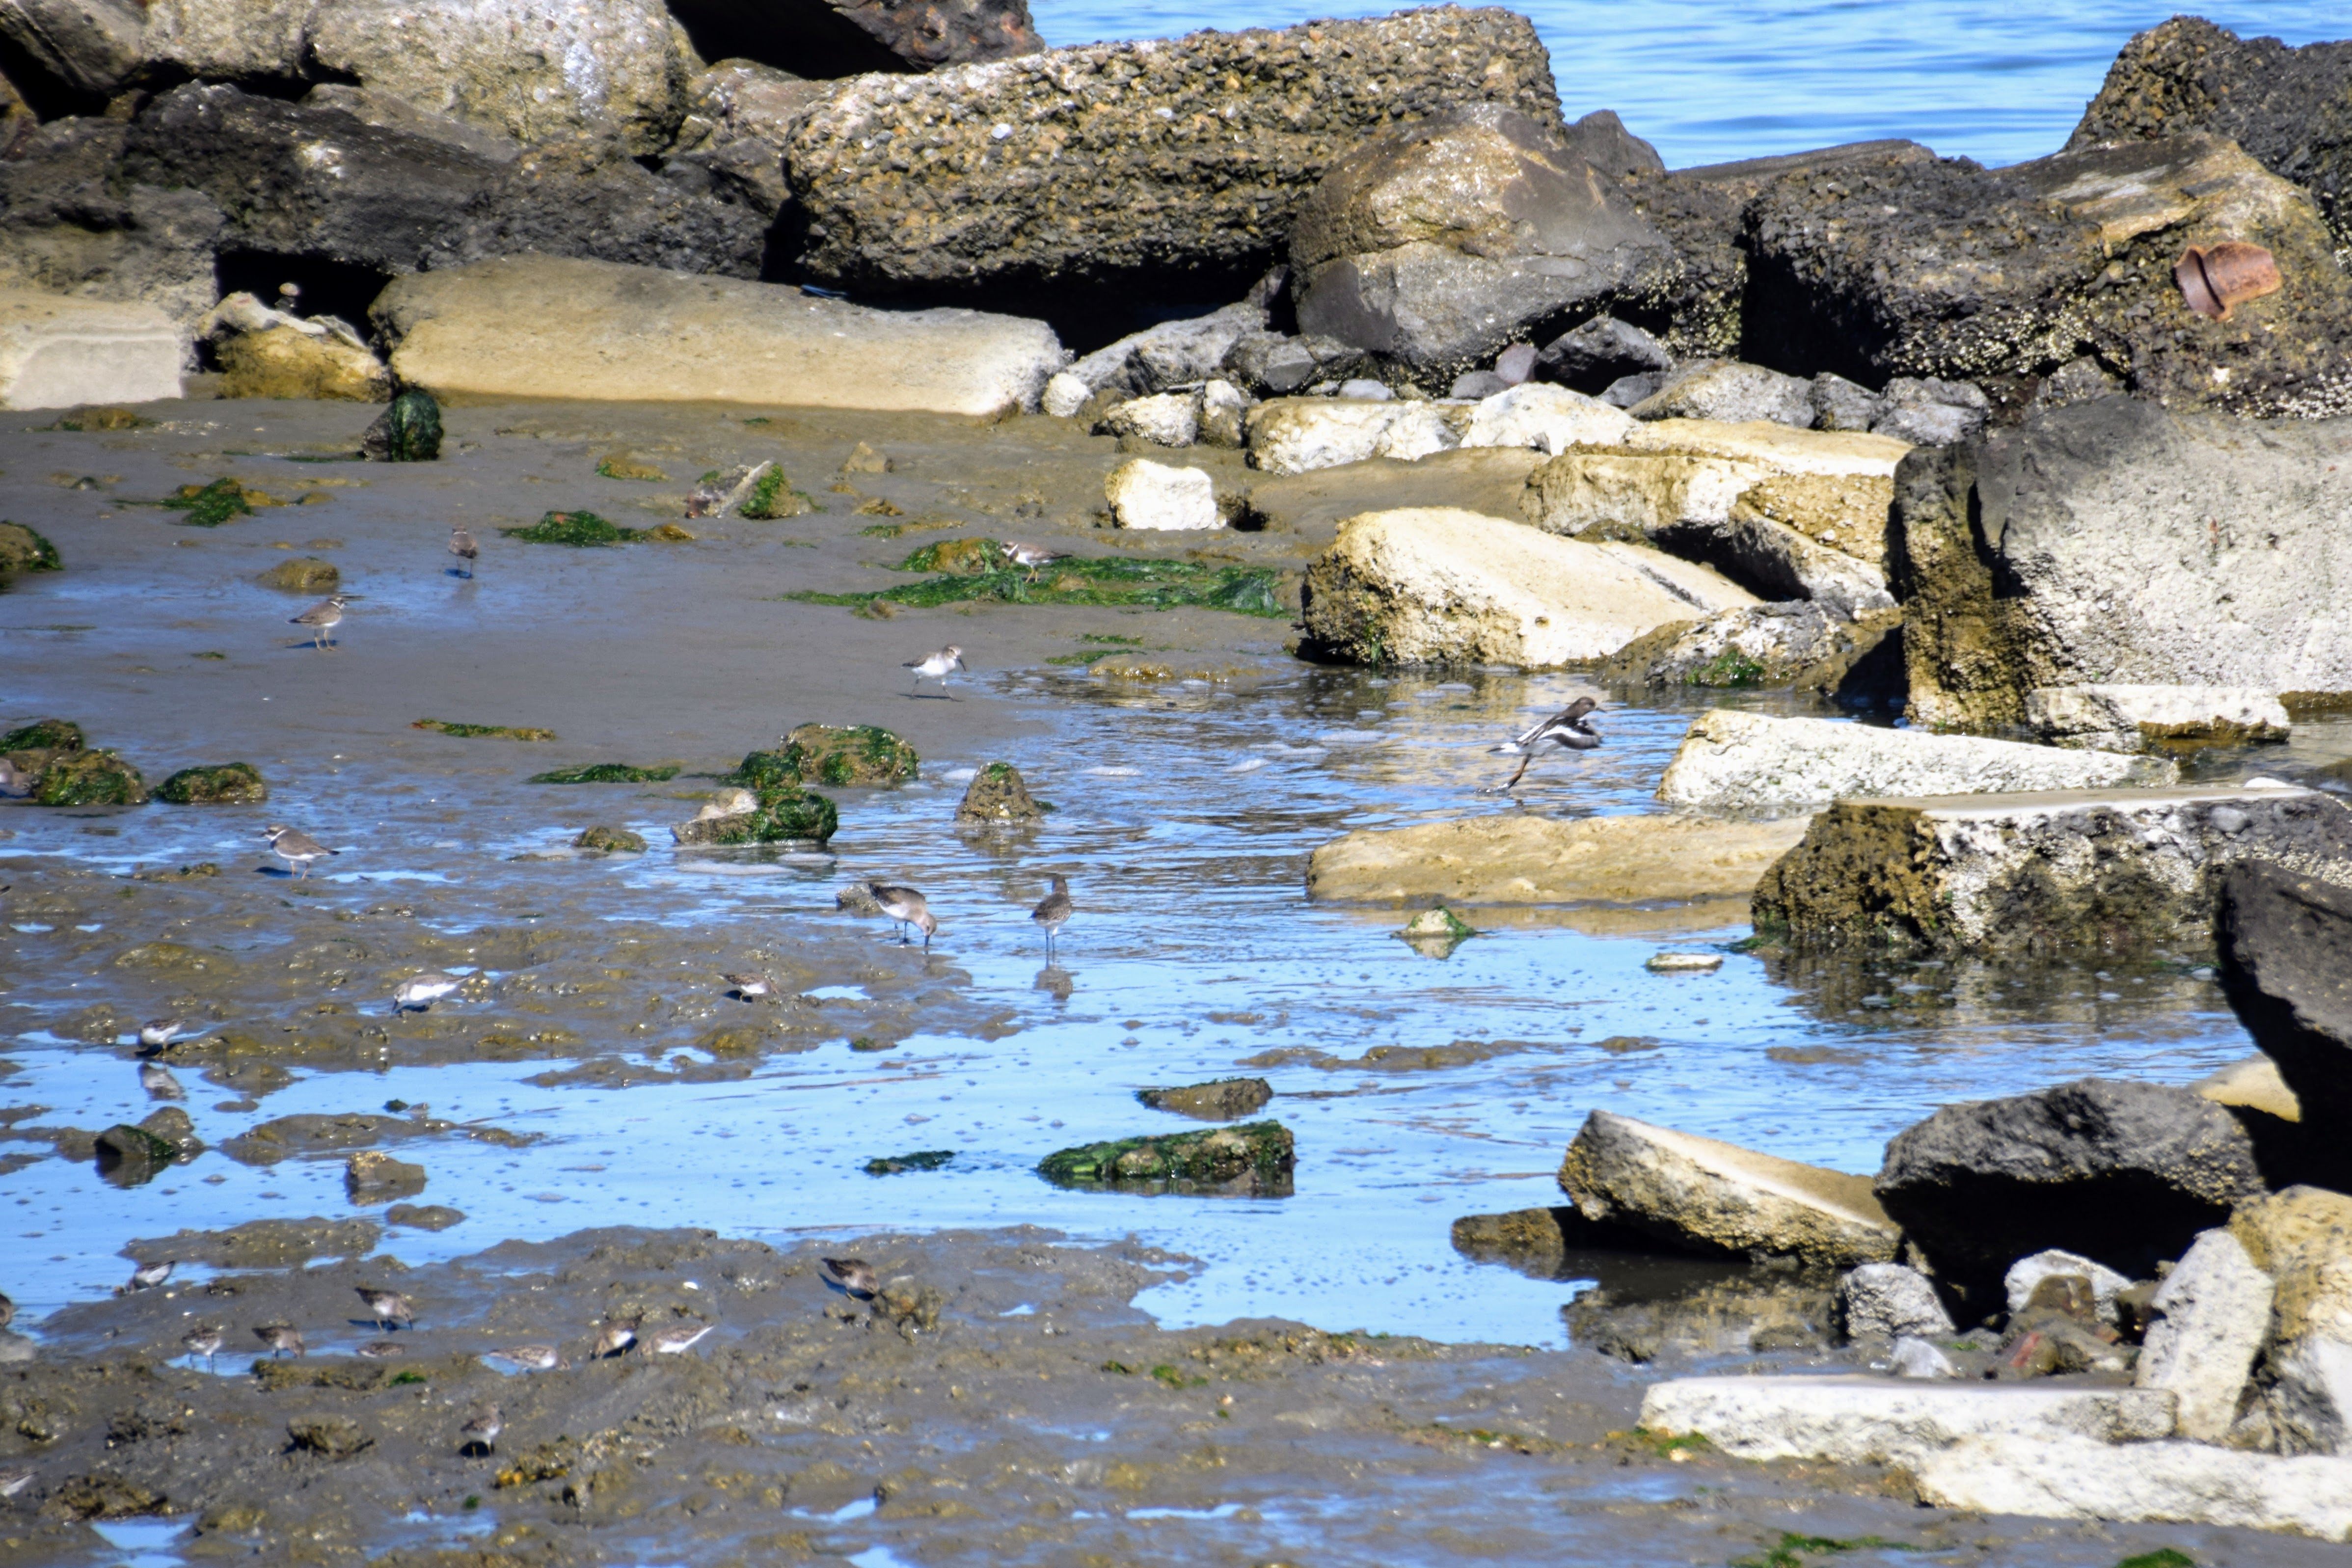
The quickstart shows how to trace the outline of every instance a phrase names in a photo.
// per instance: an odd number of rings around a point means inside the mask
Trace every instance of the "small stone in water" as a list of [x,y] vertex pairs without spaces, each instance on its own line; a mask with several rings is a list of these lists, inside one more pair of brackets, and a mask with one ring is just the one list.
[[1724,961],[1722,955],[1716,953],[1664,951],[1654,954],[1645,963],[1645,968],[1654,973],[1711,973],[1720,969]]

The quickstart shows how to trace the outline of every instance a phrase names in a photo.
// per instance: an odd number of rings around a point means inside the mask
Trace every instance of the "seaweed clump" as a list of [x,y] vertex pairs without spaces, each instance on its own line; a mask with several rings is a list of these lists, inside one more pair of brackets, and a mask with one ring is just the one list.
[[930,1150],[870,1160],[862,1167],[866,1174],[877,1176],[916,1171],[929,1172],[941,1168],[955,1159],[956,1152],[951,1150]]
[[184,485],[159,503],[165,508],[184,511],[184,524],[213,529],[241,516],[250,516],[257,508],[273,507],[284,504],[268,493],[245,486],[234,478],[222,477],[203,485]]
[[16,573],[57,572],[62,569],[61,558],[53,543],[37,531],[26,526],[9,521],[0,521],[0,581]]
[[676,777],[682,769],[682,763],[667,763],[646,766],[613,763],[604,763],[549,771],[530,776],[526,782],[541,784],[667,782]]
[[149,798],[141,771],[109,749],[79,749],[68,752],[29,754],[42,760],[37,771],[17,757],[11,757],[23,771],[38,773],[29,798],[37,805],[60,807],[141,805]]
[[439,405],[429,393],[414,387],[394,396],[387,409],[363,432],[361,453],[369,460],[391,462],[433,461],[438,458],[444,434]]
[[248,763],[238,762],[223,764],[197,766],[183,769],[169,776],[157,790],[157,798],[173,805],[249,805],[264,803],[269,796],[264,775]]
[[110,405],[92,405],[71,410],[60,416],[49,429],[59,431],[92,433],[130,430],[152,426],[156,422],[125,407]]
[[86,743],[84,732],[75,722],[58,719],[43,719],[0,735],[0,755],[32,750],[69,752],[81,750]]
[[1069,558],[1044,569],[1034,583],[1027,570],[1007,565],[974,572],[975,545],[986,545],[1002,556],[1003,546],[992,541],[954,541],[918,549],[897,570],[943,572],[923,582],[862,593],[793,592],[781,596],[791,601],[862,607],[877,602],[927,607],[967,601],[1145,608],[1203,607],[1270,617],[1289,615],[1281,601],[1278,574],[1272,569],[1145,558],[1106,557]]
[[809,841],[823,845],[838,830],[838,810],[829,798],[799,789],[798,776],[777,752],[749,753],[731,781],[751,789],[756,800],[751,809],[699,817],[673,828],[673,837],[680,844],[733,846],[775,842]]
[[265,587],[299,593],[319,593],[331,592],[341,585],[340,570],[334,563],[312,557],[300,557],[286,561],[260,574],[257,581]]
[[644,853],[647,847],[646,841],[639,835],[630,830],[597,825],[587,829],[572,839],[572,847],[606,853]]
[[457,738],[499,738],[534,742],[554,742],[559,738],[553,731],[541,728],[479,724],[428,719],[413,721],[411,728],[432,731]]
[[536,525],[500,529],[502,534],[526,542],[556,544],[578,548],[611,546],[629,542],[644,536],[645,531],[616,525],[597,514],[587,510],[566,511],[550,510]]
[[917,777],[920,761],[912,746],[888,730],[870,725],[841,726],[810,723],[793,728],[776,752],[752,754],[778,757],[782,770],[793,783],[815,782],[836,787],[898,784]]
[[1282,1123],[1268,1121],[1192,1132],[1140,1137],[1074,1147],[1051,1153],[1037,1166],[1041,1174],[1056,1184],[1127,1191],[1286,1197],[1291,1190],[1295,1154],[1293,1135]]

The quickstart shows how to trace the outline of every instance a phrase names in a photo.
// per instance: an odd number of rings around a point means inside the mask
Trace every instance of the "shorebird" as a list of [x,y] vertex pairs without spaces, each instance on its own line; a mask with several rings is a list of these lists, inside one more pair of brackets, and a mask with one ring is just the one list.
[[294,868],[298,879],[307,875],[308,865],[326,856],[339,855],[341,851],[326,847],[308,834],[283,825],[272,825],[265,827],[263,835],[276,854]]
[[751,1002],[772,996],[774,992],[773,983],[767,975],[760,973],[722,973],[722,979],[740,1000]]
[[685,1352],[712,1331],[713,1325],[701,1323],[679,1325],[656,1331],[646,1339],[649,1346],[656,1354],[677,1354]]
[[941,685],[942,695],[952,696],[947,690],[947,677],[950,670],[966,670],[959,647],[950,645],[919,660],[905,662],[902,666],[914,673],[915,684],[910,695],[919,694],[921,681],[925,679],[934,679]]
[[627,1318],[604,1320],[600,1326],[593,1354],[593,1359],[601,1359],[625,1352],[636,1341],[638,1329],[642,1321],[641,1315]]
[[0,1471],[0,1500],[12,1499],[26,1489],[34,1478],[35,1472],[28,1468],[11,1468]]
[[401,1293],[382,1288],[356,1287],[356,1292],[362,1300],[380,1331],[389,1331],[393,1325],[404,1325],[414,1330],[414,1307],[410,1300]]
[[1033,910],[1031,918],[1044,928],[1047,937],[1049,964],[1052,959],[1058,931],[1068,921],[1074,910],[1074,903],[1069,893],[1067,879],[1064,875],[1055,874],[1051,877],[1051,891]]
[[126,1292],[133,1292],[154,1288],[163,1284],[171,1276],[175,1266],[174,1260],[166,1259],[158,1262],[140,1264],[136,1267],[126,1289]]
[[926,949],[939,924],[929,910],[925,896],[915,889],[899,885],[872,884],[871,892],[884,913],[898,923],[903,945],[909,942],[905,931],[909,924],[924,931]]
[[468,1419],[460,1428],[464,1440],[461,1444],[461,1452],[475,1451],[487,1455],[494,1452],[496,1441],[503,1430],[503,1421],[499,1408],[495,1403],[487,1403],[475,1407]]
[[147,1021],[138,1030],[139,1045],[149,1050],[160,1050],[189,1032],[189,1026],[183,1020],[173,1016]]
[[541,1344],[528,1344],[481,1352],[482,1358],[505,1362],[527,1371],[550,1371],[568,1367],[568,1363],[557,1346]]
[[429,970],[397,983],[394,992],[395,1016],[409,1010],[425,1011],[435,1002],[458,990],[465,977],[443,971]]
[[1496,754],[1520,754],[1522,763],[1508,782],[1481,793],[1498,793],[1509,790],[1518,783],[1538,753],[1547,746],[1571,751],[1589,751],[1602,744],[1602,737],[1587,718],[1598,706],[1596,700],[1583,696],[1561,711],[1526,730],[1511,741],[1490,750]]
[[201,1326],[184,1334],[179,1342],[189,1356],[204,1356],[213,1369],[216,1371],[216,1356],[224,1342],[224,1330],[215,1326]]
[[169,1068],[157,1062],[148,1061],[139,1065],[139,1079],[142,1088],[153,1100],[182,1100],[185,1099],[185,1090]]
[[274,1356],[283,1357],[289,1354],[299,1358],[306,1354],[306,1347],[299,1331],[292,1325],[285,1322],[272,1322],[256,1327],[254,1332],[269,1349]]
[[14,798],[22,797],[30,794],[35,785],[36,775],[18,767],[5,757],[0,757],[0,796]]
[[478,555],[478,545],[474,536],[461,526],[453,526],[447,547],[448,553],[457,558],[459,563],[456,570],[461,577],[471,579],[474,574],[474,564]]
[[344,609],[352,595],[334,595],[289,619],[290,623],[311,630],[314,649],[321,651],[335,640],[330,635],[344,617]]
[[373,1359],[388,1359],[399,1357],[405,1353],[404,1348],[395,1341],[387,1339],[369,1342],[357,1347],[355,1353],[362,1357]]
[[1023,542],[1007,541],[1004,546],[1006,555],[1014,564],[1028,569],[1027,582],[1035,583],[1041,568],[1069,558],[1068,553]]
[[865,1260],[855,1258],[820,1258],[821,1263],[832,1273],[835,1281],[852,1296],[870,1300],[879,1290],[879,1279],[872,1266]]

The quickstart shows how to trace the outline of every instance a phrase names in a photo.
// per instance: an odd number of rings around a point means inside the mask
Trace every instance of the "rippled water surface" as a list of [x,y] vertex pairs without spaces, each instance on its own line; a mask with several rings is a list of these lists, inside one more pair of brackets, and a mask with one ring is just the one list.
[[[2042,5],[1985,0],[1918,0],[1904,5],[1823,0],[1810,4],[1760,4],[1727,0],[1654,0],[1634,6],[1588,0],[1527,0],[1511,7],[1533,17],[1548,47],[1567,113],[1612,107],[1674,166],[1727,161],[1869,139],[1904,137],[1994,165],[2041,156],[2061,147],[2125,40],[2184,8],[2247,37],[2273,36],[2298,44],[2352,36],[2345,7],[2320,0],[2180,7],[2158,0],[2057,0]],[[1110,0],[1033,0],[1032,12],[1048,43],[1164,37],[1195,28],[1279,26],[1321,16],[1383,14],[1388,5],[1333,7],[1327,0],[1210,1],[1173,9]]]

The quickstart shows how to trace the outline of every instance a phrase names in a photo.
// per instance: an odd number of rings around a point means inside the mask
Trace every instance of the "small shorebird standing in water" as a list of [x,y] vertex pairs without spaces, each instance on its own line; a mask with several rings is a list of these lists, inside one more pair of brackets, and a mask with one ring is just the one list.
[[356,1287],[356,1290],[367,1307],[380,1331],[390,1331],[392,1325],[404,1325],[414,1331],[414,1305],[404,1294],[382,1288]]
[[924,931],[926,950],[939,924],[929,910],[925,895],[908,886],[871,884],[871,892],[884,913],[897,922],[903,945],[910,942],[905,931],[909,924]]
[[1015,564],[1027,570],[1027,582],[1034,584],[1043,567],[1068,559],[1068,553],[1023,542],[1007,541],[1004,547],[1007,557]]
[[182,1100],[185,1099],[184,1088],[168,1068],[158,1062],[147,1061],[139,1066],[139,1077],[142,1087],[152,1099],[167,1100]]
[[479,552],[478,542],[470,532],[461,526],[453,526],[447,547],[448,553],[457,558],[458,564],[454,570],[463,578],[471,579],[474,575],[474,566]]
[[749,1003],[772,998],[775,988],[770,977],[761,973],[722,973],[721,979],[740,999]]
[[124,1293],[134,1292],[159,1287],[169,1279],[175,1266],[174,1260],[166,1259],[158,1262],[141,1264],[136,1267],[129,1283]]
[[832,1273],[835,1281],[852,1296],[870,1300],[878,1293],[879,1280],[875,1269],[865,1260],[855,1258],[820,1258],[821,1263]]
[[306,876],[308,866],[317,859],[340,854],[339,850],[328,848],[308,834],[283,825],[272,825],[265,827],[263,836],[269,842],[274,852],[294,868],[298,879]]
[[142,1025],[137,1034],[141,1047],[148,1050],[160,1050],[188,1032],[188,1026],[179,1018],[169,1017],[151,1020]]
[[1589,751],[1602,744],[1602,737],[1587,718],[1599,705],[1591,697],[1581,697],[1562,711],[1526,730],[1511,741],[1490,750],[1496,754],[1520,754],[1520,765],[1508,782],[1480,793],[1501,793],[1516,786],[1538,753],[1548,746],[1570,751]]
[[398,983],[394,992],[395,1016],[409,1010],[425,1011],[436,1002],[457,990],[463,983],[464,977],[444,971],[429,970]]
[[950,645],[919,660],[905,662],[902,666],[914,673],[915,684],[910,695],[919,695],[920,683],[925,678],[940,682],[942,695],[953,698],[947,689],[947,676],[952,670],[966,670],[960,647]]
[[478,1451],[482,1456],[494,1452],[496,1441],[503,1430],[503,1421],[499,1407],[494,1403],[487,1403],[475,1407],[469,1418],[462,1426],[461,1452]]
[[209,1366],[216,1371],[216,1356],[224,1342],[224,1331],[216,1326],[202,1326],[190,1331],[182,1337],[180,1342],[184,1352],[192,1357],[202,1356],[206,1359]]
[[1048,963],[1052,962],[1057,932],[1068,921],[1074,910],[1074,903],[1070,895],[1066,877],[1055,873],[1051,878],[1051,891],[1033,910],[1031,918],[1045,931],[1048,945]]
[[289,619],[289,623],[310,629],[314,648],[323,652],[328,646],[340,646],[331,635],[343,618],[346,605],[354,595],[334,595]]
[[269,1349],[274,1356],[282,1357],[289,1355],[301,1357],[306,1354],[306,1347],[300,1332],[292,1325],[282,1321],[257,1326],[254,1332]]

